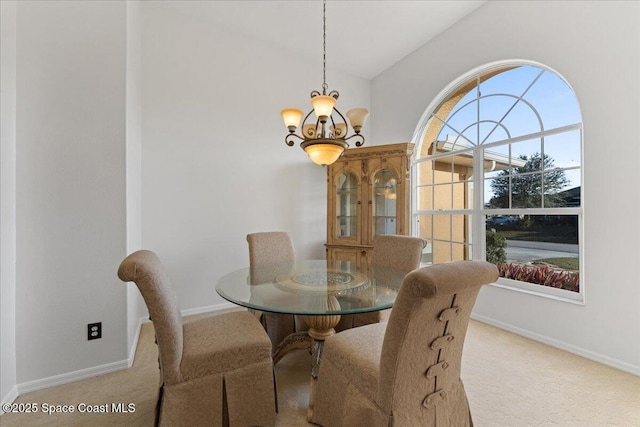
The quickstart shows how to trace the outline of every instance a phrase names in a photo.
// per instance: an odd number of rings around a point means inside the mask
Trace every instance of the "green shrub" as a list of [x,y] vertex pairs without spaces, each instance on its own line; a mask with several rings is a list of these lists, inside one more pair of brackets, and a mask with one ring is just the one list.
[[491,263],[495,264],[506,263],[506,246],[507,248],[506,238],[501,233],[495,232],[487,231],[486,236],[486,260]]

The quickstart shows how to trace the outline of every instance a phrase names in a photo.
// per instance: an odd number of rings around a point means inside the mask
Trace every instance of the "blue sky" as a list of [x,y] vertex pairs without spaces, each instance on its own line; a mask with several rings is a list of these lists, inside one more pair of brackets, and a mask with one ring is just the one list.
[[[447,121],[450,126],[444,126],[438,139],[443,140],[449,135],[456,137],[459,131],[474,144],[493,142],[552,129],[581,122],[581,114],[577,99],[573,91],[562,78],[552,71],[532,66],[522,66],[501,73],[480,84],[480,103],[476,102],[477,90],[472,90],[459,102],[449,115]],[[579,129],[563,133],[544,137],[544,153],[554,159],[555,167],[568,168],[581,167],[581,137]],[[492,147],[490,151],[508,155],[510,148],[512,159],[521,155],[529,156],[542,150],[541,137],[504,146]],[[567,188],[580,186],[580,169],[564,171],[570,182]],[[490,197],[491,188],[485,184],[485,197]],[[480,123],[478,137],[478,118]],[[523,100],[517,100],[523,95]],[[502,122],[496,127],[498,121]]]

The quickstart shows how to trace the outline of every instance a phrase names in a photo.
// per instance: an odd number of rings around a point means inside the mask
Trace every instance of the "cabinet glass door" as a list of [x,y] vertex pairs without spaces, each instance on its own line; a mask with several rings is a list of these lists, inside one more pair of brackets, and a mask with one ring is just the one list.
[[336,215],[337,213],[336,238],[357,238],[358,214],[358,179],[353,173],[347,172],[340,175],[337,182]]
[[397,233],[396,225],[397,223],[396,213],[397,193],[397,177],[394,171],[386,169],[382,169],[375,174],[373,181],[373,223],[372,238],[378,235],[393,234]]

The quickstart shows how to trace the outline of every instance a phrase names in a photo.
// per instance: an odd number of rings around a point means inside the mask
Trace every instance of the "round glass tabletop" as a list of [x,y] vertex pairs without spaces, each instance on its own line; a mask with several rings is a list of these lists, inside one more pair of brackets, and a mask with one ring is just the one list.
[[375,311],[391,308],[394,302],[401,283],[406,273],[392,268],[378,267],[360,270],[355,264],[348,262],[330,262],[323,260],[297,261],[292,263],[270,264],[237,270],[220,278],[216,286],[217,293],[225,299],[240,306],[264,311],[280,313],[306,315],[351,314]]

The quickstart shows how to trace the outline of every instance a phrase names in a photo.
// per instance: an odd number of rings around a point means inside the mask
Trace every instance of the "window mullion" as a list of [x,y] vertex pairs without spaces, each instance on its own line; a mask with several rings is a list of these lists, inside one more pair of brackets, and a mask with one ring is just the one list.
[[484,167],[483,163],[484,149],[478,148],[474,150],[473,165],[473,183],[474,187],[473,196],[473,205],[471,242],[472,246],[472,259],[477,260],[485,260],[485,252],[486,232],[484,224],[484,216],[482,212],[484,193]]

